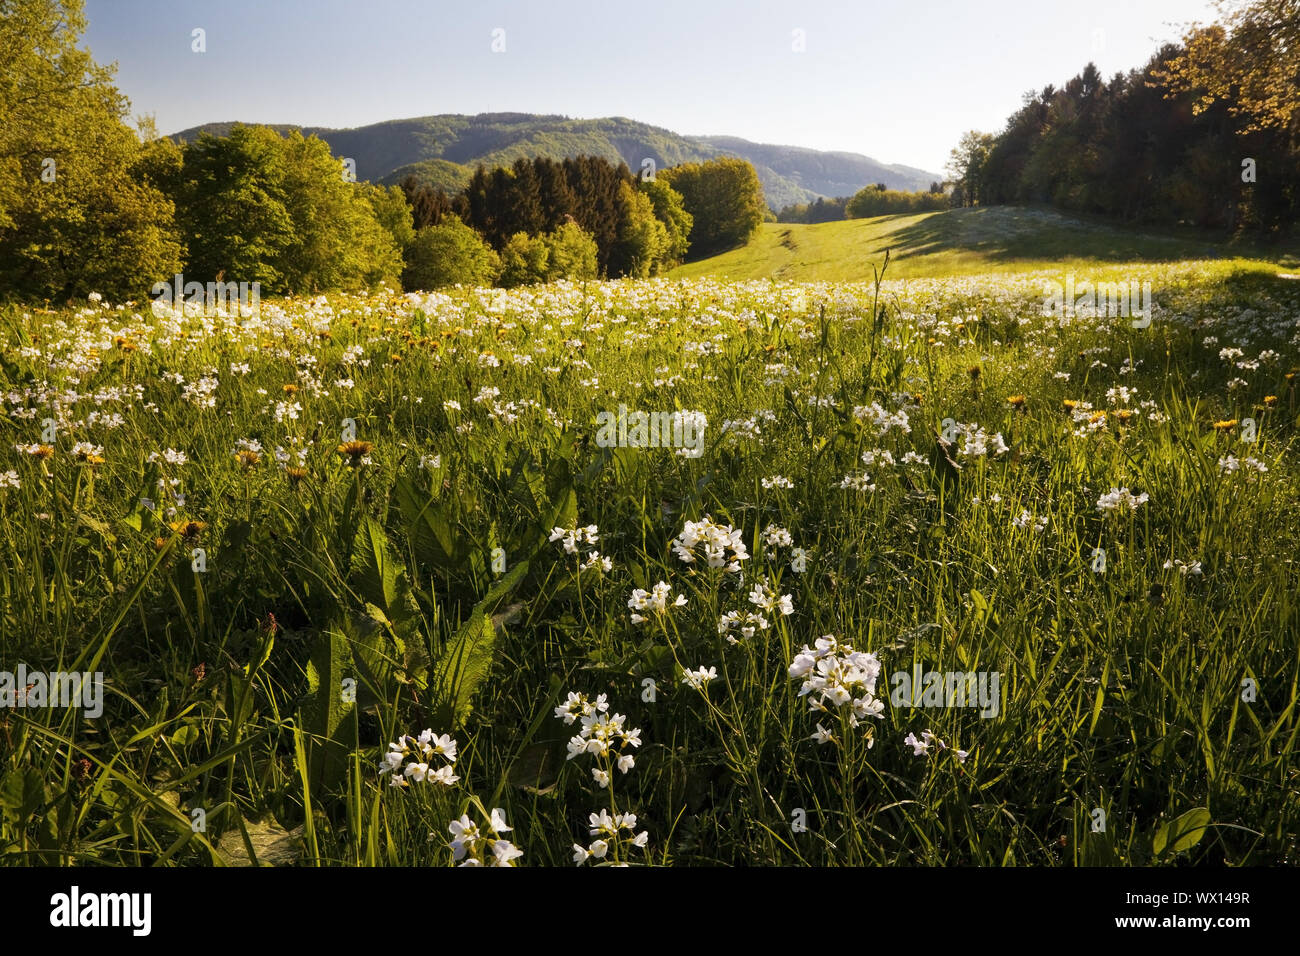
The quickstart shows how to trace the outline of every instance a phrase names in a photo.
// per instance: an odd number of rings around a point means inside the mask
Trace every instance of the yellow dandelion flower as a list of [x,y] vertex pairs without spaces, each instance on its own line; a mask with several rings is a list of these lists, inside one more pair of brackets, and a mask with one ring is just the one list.
[[337,453],[342,457],[350,459],[350,463],[355,466],[362,458],[370,453],[374,447],[372,442],[356,440],[340,444],[337,449]]
[[198,537],[207,528],[207,524],[203,522],[195,520],[181,520],[172,522],[170,524],[171,529],[176,533],[187,539],[193,539]]

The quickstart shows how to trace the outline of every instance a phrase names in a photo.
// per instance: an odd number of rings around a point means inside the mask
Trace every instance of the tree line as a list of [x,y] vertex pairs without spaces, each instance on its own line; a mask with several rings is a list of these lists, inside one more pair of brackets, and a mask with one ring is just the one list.
[[486,169],[480,165],[462,191],[452,196],[409,175],[401,184],[418,229],[436,225],[452,214],[471,226],[500,253],[518,234],[540,235],[570,219],[592,235],[597,242],[599,267],[615,275],[645,275],[658,262],[676,264],[691,250],[693,257],[703,257],[747,242],[762,221],[765,206],[758,176],[749,162],[735,158],[683,164],[663,170],[656,176],[635,178],[623,162],[616,166],[598,157],[583,156],[558,160],[542,157],[518,160],[509,168]]
[[968,131],[954,151],[950,168],[961,205],[1043,203],[1071,211],[1101,214],[1129,221],[1193,225],[1240,232],[1279,234],[1293,225],[1300,210],[1300,4],[1294,0],[1257,0],[1229,9],[1218,24],[1191,29],[1181,43],[1164,45],[1142,68],[1104,80],[1093,63],[1059,89],[1052,86],[1025,95],[1023,104],[997,135]]
[[642,277],[661,273],[687,258],[707,256],[747,241],[757,229],[766,208],[757,174],[747,161],[729,158],[674,167],[643,178],[598,156],[521,159],[508,168],[478,168],[464,189],[452,196],[412,180],[387,188],[360,181],[346,162],[315,136],[236,124],[223,137],[205,133],[184,144],[159,136],[149,119],[127,126],[128,104],[113,84],[112,75],[76,45],[85,28],[82,0],[0,0],[0,51],[6,64],[0,99],[0,297],[62,301],[94,291],[118,301],[142,299],[153,284],[181,272],[195,281],[258,282],[264,295],[359,289],[379,285],[420,290],[458,283],[517,285],[561,278]]
[[[556,277],[555,264],[570,246],[583,262],[582,274],[643,277],[663,271],[682,261],[689,248],[696,218],[686,209],[684,197],[669,184],[669,178],[637,179],[623,162],[615,166],[600,157],[580,156],[559,160],[543,157],[517,159],[511,167],[490,169],[479,165],[464,189],[452,196],[409,175],[399,184],[412,211],[414,227],[421,238],[443,234],[427,230],[446,229],[449,218],[475,232],[499,260],[505,285]],[[592,245],[592,261],[574,245],[580,238]]]
[[944,183],[932,182],[928,191],[889,190],[884,183],[869,184],[850,197],[819,198],[811,203],[790,205],[782,208],[777,215],[778,222],[807,224],[897,214],[910,214],[947,209],[952,202]]

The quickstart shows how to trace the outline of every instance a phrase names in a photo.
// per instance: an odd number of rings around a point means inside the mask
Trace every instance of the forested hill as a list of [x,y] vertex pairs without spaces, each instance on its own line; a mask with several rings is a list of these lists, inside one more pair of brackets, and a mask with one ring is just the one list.
[[[883,183],[891,189],[924,190],[942,175],[900,165],[887,165],[860,154],[754,143],[740,138],[720,136],[686,136],[621,117],[584,120],[555,115],[492,113],[473,116],[450,114],[389,121],[351,129],[339,129],[273,124],[280,133],[296,128],[325,140],[336,155],[355,159],[358,177],[391,185],[411,172],[431,184],[454,192],[462,186],[476,164],[507,165],[521,157],[547,156],[555,159],[587,153],[626,163],[635,171],[650,157],[658,168],[730,155],[750,160],[759,175],[768,204],[775,209],[824,197],[847,196],[870,183]],[[233,122],[204,124],[175,134],[175,139],[190,140],[203,130],[218,134],[227,133]]]

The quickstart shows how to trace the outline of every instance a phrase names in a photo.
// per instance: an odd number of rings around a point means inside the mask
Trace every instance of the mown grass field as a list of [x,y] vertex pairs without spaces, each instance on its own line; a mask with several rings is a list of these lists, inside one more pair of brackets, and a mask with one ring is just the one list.
[[1275,265],[1294,271],[1300,267],[1300,250],[1292,244],[1268,245],[1216,241],[1193,229],[1171,232],[1119,228],[1111,224],[1080,219],[1050,209],[996,206],[909,215],[897,215],[814,224],[764,223],[757,237],[745,246],[704,260],[685,264],[672,272],[675,277],[715,276],[736,279],[776,278],[797,281],[863,281],[871,277],[871,266],[891,250],[890,275],[896,278],[1016,272],[1044,269],[1072,269],[1082,273],[1123,264],[1218,259],[1231,266]]
[[[0,615],[4,667],[104,673],[104,714],[29,706],[0,711],[0,857],[6,864],[197,864],[444,865],[476,859],[524,864],[1294,864],[1300,818],[1297,395],[1300,288],[1270,267],[1196,261],[1100,269],[1087,278],[1151,281],[1158,309],[1148,329],[1114,317],[1044,318],[1043,283],[1087,263],[1060,262],[1047,272],[897,280],[881,284],[696,278],[264,302],[259,316],[166,314],[101,302],[62,312],[10,307],[1,314]],[[596,444],[596,415],[618,409],[701,412],[709,421],[700,455]],[[998,674],[996,717],[971,707],[896,705],[892,681],[912,670]],[[556,717],[571,692],[589,696],[588,727]],[[484,835],[498,807],[496,843],[448,827],[465,813]],[[690,529],[715,542],[715,568]]]

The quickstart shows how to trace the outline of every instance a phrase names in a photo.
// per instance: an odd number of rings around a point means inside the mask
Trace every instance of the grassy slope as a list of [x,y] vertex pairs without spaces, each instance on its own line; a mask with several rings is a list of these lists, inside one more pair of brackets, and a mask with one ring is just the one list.
[[1265,260],[1293,270],[1300,261],[1293,246],[1288,250],[1215,242],[1193,233],[1178,235],[1133,231],[1077,219],[1046,210],[1014,207],[991,207],[814,224],[764,224],[757,238],[744,247],[680,267],[671,274],[676,277],[711,275],[736,279],[777,278],[792,280],[859,280],[871,278],[871,264],[880,264],[887,248],[891,250],[890,276],[895,278],[1078,267],[1125,262],[1161,262],[1229,256]]

